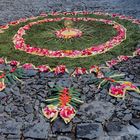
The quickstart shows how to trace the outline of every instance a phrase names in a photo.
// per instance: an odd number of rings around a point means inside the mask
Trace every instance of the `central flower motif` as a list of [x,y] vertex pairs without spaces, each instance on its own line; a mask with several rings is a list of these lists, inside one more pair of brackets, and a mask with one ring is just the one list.
[[70,39],[71,38],[81,37],[82,35],[82,31],[78,30],[80,29],[68,28],[64,28],[62,29],[55,32],[57,33],[55,33],[58,38]]

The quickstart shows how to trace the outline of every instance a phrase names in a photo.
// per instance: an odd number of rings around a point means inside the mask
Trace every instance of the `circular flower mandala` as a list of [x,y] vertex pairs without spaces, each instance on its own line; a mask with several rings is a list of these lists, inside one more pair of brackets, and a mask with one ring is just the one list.
[[[22,50],[20,51],[25,51],[26,53],[33,54],[41,56],[54,57],[66,57],[73,58],[82,57],[86,57],[99,54],[104,53],[116,46],[126,39],[126,30],[123,26],[116,22],[111,20],[103,19],[87,18],[83,17],[79,18],[70,18],[68,19],[74,22],[75,21],[85,21],[85,22],[89,21],[93,21],[102,22],[105,24],[113,25],[111,26],[117,31],[117,35],[111,38],[111,39],[104,43],[97,45],[93,45],[83,50],[59,50],[55,51],[31,46],[30,44],[26,44],[24,39],[23,36],[24,35],[26,34],[26,30],[28,30],[34,25],[51,22],[58,22],[63,20],[67,20],[67,18],[62,17],[64,18],[62,18],[51,18],[40,20],[33,22],[30,23],[20,28],[15,36],[14,35],[13,41],[15,49]],[[62,38],[68,39],[71,38],[78,37],[82,36],[82,31],[78,30],[80,29],[75,29],[73,28],[69,29],[65,28],[60,30],[55,33],[57,37]]]

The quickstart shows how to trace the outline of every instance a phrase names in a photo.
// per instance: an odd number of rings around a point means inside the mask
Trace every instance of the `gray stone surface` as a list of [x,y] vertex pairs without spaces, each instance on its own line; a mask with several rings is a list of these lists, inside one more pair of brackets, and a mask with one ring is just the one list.
[[103,136],[103,129],[101,125],[102,124],[94,123],[81,123],[83,124],[78,124],[77,127],[76,131],[78,132],[76,134],[77,138],[87,139],[92,140],[96,138],[100,138],[98,137]]
[[123,118],[124,121],[128,121],[132,119],[132,114],[130,113],[131,114],[126,114]]
[[0,133],[8,134],[19,135],[20,135],[22,127],[22,123],[13,121],[8,121],[0,125]]
[[50,131],[50,124],[43,121],[39,122],[33,125],[32,124],[28,124],[24,129],[25,129],[23,133],[23,134],[25,138],[28,137],[26,138],[30,137],[28,138],[43,139],[47,139],[49,135]]
[[25,104],[25,106],[24,107],[26,112],[28,113],[32,113],[34,111],[33,106],[33,105],[29,103],[30,104]]
[[114,104],[112,104],[108,102],[96,101],[94,101],[88,104],[84,104],[80,107],[80,111],[85,112],[87,113],[85,114],[87,119],[91,119],[91,120],[104,123],[106,120],[110,120],[109,119],[113,114],[115,109],[113,105]]
[[63,120],[59,118],[54,122],[53,121],[52,128],[52,132],[55,133],[70,133],[72,130],[72,123],[65,124]]
[[34,0],[26,1],[28,0],[1,0],[0,3],[0,24],[3,24],[12,20],[14,20],[18,19],[22,17],[28,17],[33,15],[37,15],[45,11],[65,11],[78,10],[76,11],[83,10],[101,10],[109,12],[115,12],[119,13],[124,14],[135,16],[135,17],[140,18],[140,1],[138,0],[99,0],[101,1],[95,0],[79,0],[75,1],[71,0],[62,0],[58,1],[54,0],[46,0],[42,1]]
[[4,92],[0,92],[0,100],[5,97],[7,96]]
[[118,135],[116,134],[122,130],[122,126],[120,122],[110,122],[106,125],[106,129],[110,136],[111,135]]
[[131,122],[132,126],[133,125],[138,129],[140,129],[140,119],[132,119]]
[[65,136],[59,136],[58,135],[57,140],[73,140],[69,137]]

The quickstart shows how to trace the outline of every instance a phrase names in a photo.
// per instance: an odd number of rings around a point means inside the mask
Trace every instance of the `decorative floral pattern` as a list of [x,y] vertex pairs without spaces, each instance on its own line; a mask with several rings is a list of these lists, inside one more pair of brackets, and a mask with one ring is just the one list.
[[49,119],[51,119],[51,121],[55,120],[57,118],[58,114],[58,110],[57,106],[51,105],[46,106],[43,110],[42,110],[45,117]]
[[88,72],[86,69],[86,68],[77,67],[72,73],[71,75],[73,76],[77,76],[85,74],[89,73]]
[[39,65],[41,66],[37,66],[37,68],[39,71],[40,72],[47,72],[51,71],[51,68],[49,66],[45,65]]
[[58,67],[54,68],[54,71],[56,75],[60,74],[64,74],[65,72],[69,72],[68,71],[65,65],[59,65],[61,66],[56,66]]
[[76,113],[75,109],[71,106],[65,106],[61,108],[60,111],[60,115],[65,122],[66,124],[72,120],[70,119],[73,119]]
[[54,93],[53,93],[52,97],[51,97],[46,100],[48,104],[43,110],[42,109],[44,115],[47,119],[51,119],[51,121],[55,120],[57,117],[59,113],[60,115],[60,117],[64,120],[66,124],[70,122],[73,118],[75,116],[76,112],[77,105],[82,104],[80,103],[84,103],[80,100],[79,96],[80,94],[78,92],[71,88],[72,89],[67,88],[57,87],[56,88],[52,90],[56,92]]
[[122,56],[118,56],[118,60],[121,62],[122,61],[126,61],[132,56],[128,56],[120,55]]
[[134,91],[140,93],[140,90],[134,85],[130,82],[124,81],[125,82],[120,82],[120,84],[118,80],[118,83],[115,87],[113,84],[109,90],[109,94],[112,96],[116,97],[120,97],[124,98],[126,93],[126,91]]
[[[54,51],[33,47],[28,44],[25,44],[25,41],[23,37],[26,33],[26,31],[30,29],[33,25],[50,22],[57,22],[63,20],[63,18],[55,18],[53,19],[46,19],[32,22],[20,28],[15,36],[14,35],[13,42],[16,49],[32,54],[43,56],[52,57],[69,57],[73,58],[80,57],[85,57],[98,54],[104,53],[122,42],[126,37],[126,29],[121,25],[113,21],[109,20],[102,19],[86,18],[69,18],[73,21],[97,21],[114,26],[112,27],[117,30],[117,35],[105,43],[95,46],[91,46],[91,47],[81,51],[77,50],[64,50]],[[65,88],[60,88],[54,91],[60,91],[55,93],[56,97],[52,96],[46,100],[47,105],[42,111],[45,117],[53,121],[59,116],[66,122],[64,123],[69,123],[73,118],[76,114],[77,110],[77,106],[74,105],[84,103],[80,99],[80,94],[75,91],[76,90]],[[53,71],[56,75],[63,74],[68,71],[65,65],[61,65],[51,70],[50,66],[43,65],[36,67],[33,64],[27,63],[21,66],[19,61],[13,60],[9,62],[2,58],[0,58],[0,64],[8,66],[8,70],[0,71],[0,91],[4,90],[6,86],[6,82],[10,79],[11,84],[15,80],[21,80],[18,78],[22,78],[23,73],[22,68],[28,70],[32,69],[36,69],[40,72],[48,72]],[[100,67],[93,65],[89,71],[92,75],[93,72],[99,81],[100,81],[99,88],[104,85],[112,83],[109,89],[109,95],[115,97],[119,97],[124,98],[127,91],[134,91],[140,93],[139,88],[132,83],[127,81],[117,81],[115,78],[121,75],[115,75],[105,76],[108,74],[103,73]],[[88,15],[86,14],[107,15],[113,17],[111,18],[117,17],[123,20],[127,20],[131,21],[136,24],[140,24],[140,20],[134,19],[133,18],[118,14],[111,14],[99,12],[89,12],[86,11],[82,12],[66,12],[60,13],[56,12],[52,12],[51,15],[75,15],[79,14]],[[126,61],[130,58],[135,56],[140,55],[140,47],[133,53],[133,56],[125,56],[121,55],[116,58],[106,62],[106,65],[110,68],[115,65],[122,61]],[[49,15],[43,12],[40,16],[36,17],[22,18],[16,21],[13,21],[6,25],[0,26],[0,33],[4,33],[5,30],[9,28],[9,26],[13,26],[17,25],[22,22],[25,22],[29,20],[33,20],[38,18],[38,17],[43,16],[45,17]],[[60,38],[65,38],[67,39],[73,37],[80,37],[83,33],[78,30],[74,30],[78,33],[73,36],[67,36],[69,37],[64,36],[63,32],[66,29],[63,29],[56,32],[56,36]],[[79,67],[72,72],[71,76],[77,76],[88,73],[87,69]],[[8,78],[6,77],[8,73]]]
[[111,60],[106,62],[106,65],[110,68],[115,65],[119,63],[121,61],[114,59]]
[[[65,18],[54,18],[52,19],[47,19],[41,20],[34,22],[32,22],[25,26],[20,28],[15,36],[14,35],[13,41],[15,49],[21,50],[31,54],[43,56],[52,57],[68,57],[72,58],[83,57],[87,57],[93,55],[104,53],[116,46],[126,39],[126,30],[123,26],[118,23],[114,21],[104,19],[86,18],[69,18],[70,20],[75,21],[95,21],[102,22],[106,24],[112,25],[113,27],[117,32],[117,36],[113,37],[108,41],[102,44],[96,45],[94,47],[94,45],[84,50],[62,50],[54,51],[46,49],[39,48],[30,46],[29,44],[26,44],[24,39],[23,36],[24,35],[26,34],[26,30],[28,30],[34,25],[50,22],[57,22],[63,20],[65,20]],[[65,37],[64,38],[66,37],[62,35],[62,31],[63,32],[65,31],[63,29],[57,32],[56,31],[56,35],[61,38],[61,37]],[[79,31],[75,29],[77,31],[77,35],[75,36],[81,36],[82,33]]]
[[93,65],[95,66],[91,66],[90,71],[90,73],[94,73],[95,74],[97,78],[103,78],[104,76],[104,75],[101,71],[99,66]]
[[110,91],[109,89],[109,93],[111,96],[118,97],[124,97],[125,93],[125,91],[123,87],[119,85],[120,86],[111,86]]
[[25,63],[27,64],[22,65],[23,68],[27,70],[31,69],[35,69],[35,66],[34,65],[30,63]]
[[13,60],[8,63],[12,66],[17,66],[21,63],[15,60]]

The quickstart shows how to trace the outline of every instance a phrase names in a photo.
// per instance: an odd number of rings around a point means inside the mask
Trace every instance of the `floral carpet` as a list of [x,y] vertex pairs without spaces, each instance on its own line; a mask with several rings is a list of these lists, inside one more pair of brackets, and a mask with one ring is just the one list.
[[[139,64],[140,48],[139,43],[137,43],[131,55],[121,55],[107,61],[103,64],[97,65],[92,65],[88,68],[78,66],[73,69],[67,68],[67,64],[57,65],[53,68],[46,64],[36,66],[30,62],[24,63],[17,60],[8,60],[5,56],[0,58],[0,113],[0,138],[3,139],[52,139],[90,139],[114,139],[118,140],[125,139],[139,139],[140,135],[139,131],[140,127],[140,120],[139,101],[140,103]],[[5,25],[0,25],[0,35],[4,34],[9,31],[10,28],[21,25],[23,23],[28,23],[20,26],[16,33],[11,40],[13,42],[12,49],[35,56],[49,58],[66,58],[71,59],[92,57],[93,56],[98,57],[99,54],[105,53],[115,48],[127,39],[127,28],[119,23],[115,21],[108,19],[88,17],[87,15],[106,16],[110,17],[113,19],[117,18],[121,20],[127,21],[139,27],[140,21],[132,17],[119,14],[114,14],[103,12],[80,11],[68,12],[53,12],[48,13],[44,12],[38,16],[34,16],[27,18],[21,18],[15,21],[11,21]],[[27,43],[24,37],[29,30],[35,25],[54,22],[60,22],[63,21],[64,27],[54,31],[52,35],[61,40],[71,40],[80,38],[87,32],[73,26],[74,22],[101,22],[110,26],[115,30],[116,34],[104,43],[94,45],[94,44],[87,48],[79,50],[52,50],[45,48],[33,46]],[[74,15],[79,17],[68,17]],[[82,14],[82,18],[78,16]]]

